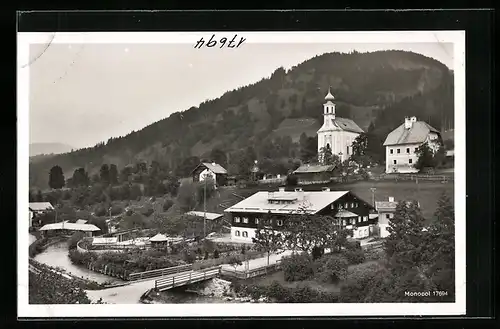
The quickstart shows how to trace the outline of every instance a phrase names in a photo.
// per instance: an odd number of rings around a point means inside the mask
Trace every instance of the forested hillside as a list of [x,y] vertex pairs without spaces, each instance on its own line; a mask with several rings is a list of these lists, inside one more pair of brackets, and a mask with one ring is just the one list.
[[[233,172],[251,164],[251,158],[300,159],[300,136],[304,132],[309,136],[314,135],[315,121],[322,122],[322,105],[329,85],[337,100],[337,116],[352,118],[364,129],[373,134],[372,140],[382,142],[388,132],[401,124],[405,115],[414,115],[440,130],[442,121],[453,122],[453,73],[442,63],[415,53],[399,51],[381,51],[370,53],[329,53],[314,57],[288,70],[279,68],[268,77],[255,83],[226,93],[219,98],[207,101],[185,111],[172,113],[169,117],[122,137],[113,138],[92,147],[33,161],[30,165],[30,183],[32,187],[47,188],[49,169],[58,164],[69,178],[76,168],[83,167],[92,175],[98,172],[102,164],[115,164],[119,170],[129,164],[155,161],[179,176],[185,176],[200,159],[215,160],[210,158],[212,150],[216,149],[228,157],[222,161]],[[382,147],[377,150],[382,155]]]

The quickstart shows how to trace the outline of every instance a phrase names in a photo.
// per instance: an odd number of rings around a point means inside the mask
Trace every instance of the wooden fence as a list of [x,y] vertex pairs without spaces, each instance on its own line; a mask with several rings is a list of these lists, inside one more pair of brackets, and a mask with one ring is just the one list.
[[413,174],[394,174],[384,174],[377,176],[373,176],[373,179],[377,180],[381,180],[412,181],[418,182],[419,181],[438,181],[443,183],[450,182],[454,181],[454,175],[447,175]]
[[214,268],[210,268],[200,271],[193,271],[181,273],[178,275],[166,278],[161,278],[155,281],[155,291],[164,291],[176,287],[183,286],[189,284],[206,280],[214,278],[218,276],[220,272],[220,266]]
[[382,240],[366,244],[362,246],[362,249],[366,250],[370,250],[383,248],[383,245],[384,241]]
[[127,280],[132,281],[146,279],[150,279],[174,274],[193,270],[193,264],[187,264],[173,267],[159,269],[148,271],[142,272],[132,273],[128,275]]
[[281,260],[278,260],[276,263],[266,266],[246,271],[230,270],[225,269],[221,268],[221,274],[227,276],[243,280],[264,275],[265,275],[279,271],[281,268]]

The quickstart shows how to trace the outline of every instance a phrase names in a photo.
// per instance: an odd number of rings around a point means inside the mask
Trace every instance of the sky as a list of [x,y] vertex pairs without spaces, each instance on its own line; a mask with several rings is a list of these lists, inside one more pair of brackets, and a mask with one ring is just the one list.
[[247,44],[237,49],[194,49],[191,44],[52,44],[45,50],[46,44],[30,45],[30,92],[29,99],[30,143],[64,143],[76,148],[89,147],[113,137],[123,136],[134,130],[139,130],[178,111],[184,111],[206,100],[217,98],[226,92],[258,81],[265,77],[269,77],[274,70],[281,66],[289,68],[317,55],[329,52],[349,52],[353,50],[364,52],[391,49],[411,51],[433,58],[453,69],[453,43],[354,44],[323,43],[319,44]]

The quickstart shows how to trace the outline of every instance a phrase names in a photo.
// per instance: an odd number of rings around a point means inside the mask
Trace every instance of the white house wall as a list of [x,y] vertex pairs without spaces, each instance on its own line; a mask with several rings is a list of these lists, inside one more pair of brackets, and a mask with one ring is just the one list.
[[[386,173],[391,173],[395,172],[394,169],[399,173],[414,173],[419,172],[414,166],[418,159],[418,157],[415,151],[421,144],[419,143],[414,143],[412,144],[397,145],[391,146],[386,146]],[[398,148],[400,151],[399,155],[397,152]],[[409,153],[407,153],[407,149],[409,149]],[[391,149],[393,152],[391,155]],[[393,162],[396,161],[396,164]]]
[[199,175],[199,181],[204,181],[205,177],[210,177],[210,179],[214,181],[216,180],[216,176],[215,173],[208,169],[204,169]]
[[[320,154],[322,148],[325,147],[329,143],[331,147],[332,153],[334,155],[340,156],[341,161],[345,161],[352,153],[352,144],[359,134],[357,133],[341,130],[337,128],[337,130],[325,131],[318,133],[318,154]],[[350,147],[348,152],[347,147]],[[342,155],[339,154],[342,153]]]

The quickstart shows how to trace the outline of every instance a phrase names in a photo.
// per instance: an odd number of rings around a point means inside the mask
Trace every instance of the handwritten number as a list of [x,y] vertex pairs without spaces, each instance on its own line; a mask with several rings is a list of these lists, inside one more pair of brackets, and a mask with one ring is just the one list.
[[227,37],[226,39],[225,37],[220,40],[221,45],[220,48],[223,48],[226,42],[227,42]]

